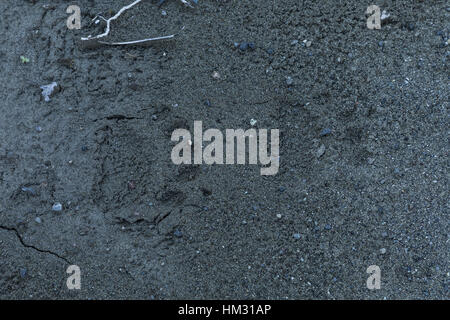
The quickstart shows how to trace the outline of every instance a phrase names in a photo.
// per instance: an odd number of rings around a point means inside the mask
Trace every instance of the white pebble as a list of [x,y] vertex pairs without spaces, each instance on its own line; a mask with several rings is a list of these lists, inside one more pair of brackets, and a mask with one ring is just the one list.
[[55,203],[52,207],[52,211],[57,211],[57,212],[62,210],[62,204],[60,203]]

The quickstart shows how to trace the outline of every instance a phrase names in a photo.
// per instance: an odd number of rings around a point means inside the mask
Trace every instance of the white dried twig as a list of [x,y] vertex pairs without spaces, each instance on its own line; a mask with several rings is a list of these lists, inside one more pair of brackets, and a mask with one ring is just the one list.
[[[99,41],[98,39],[108,36],[111,28],[110,27],[111,21],[115,20],[125,11],[129,9],[143,1],[141,0],[135,0],[134,2],[128,5],[123,7],[112,17],[108,19],[105,18],[99,14],[95,17],[94,17],[93,21],[99,18],[106,22],[106,27],[105,32],[96,36],[81,37],[81,41],[92,41],[107,45],[125,45],[140,44],[153,41],[162,40],[172,39],[175,35],[174,34],[170,35],[144,39],[132,41],[118,42],[111,42]],[[193,7],[188,0],[180,0],[183,4],[189,7]]]
[[[82,41],[97,39],[104,37],[108,35],[110,31],[110,25],[111,21],[115,20],[125,11],[131,8],[142,1],[143,0],[135,0],[134,2],[128,5],[121,8],[117,14],[112,17],[106,20],[106,24],[107,24],[105,32],[94,37],[90,36],[81,38]],[[106,19],[102,17],[100,17],[103,19]]]
[[176,35],[173,34],[172,35],[156,37],[154,38],[150,38],[132,41],[118,42],[110,42],[98,41],[98,43],[108,45],[123,45],[142,44],[148,42],[160,40],[167,40],[172,38]]

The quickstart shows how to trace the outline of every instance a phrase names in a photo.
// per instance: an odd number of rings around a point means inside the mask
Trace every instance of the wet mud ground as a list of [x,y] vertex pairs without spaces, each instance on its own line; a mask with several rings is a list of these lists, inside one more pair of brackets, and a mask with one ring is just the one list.
[[[175,39],[142,47],[113,47],[81,48],[80,37],[103,32],[104,24],[88,25],[99,11],[109,17],[131,1],[8,1],[0,1],[0,191],[0,298],[5,299],[340,299],[449,299],[449,265],[448,142],[449,75],[449,7],[447,1],[224,1],[200,0],[195,8],[186,8],[177,0],[167,0],[159,9],[156,1],[146,1],[125,13],[113,24],[109,40],[123,41],[176,33]],[[176,127],[192,130],[194,120],[203,120],[203,128],[249,129],[251,119],[257,120],[256,128],[280,129],[280,170],[276,176],[260,176],[260,165],[174,165],[169,157],[174,144],[169,138]],[[366,28],[366,8],[374,3],[392,15],[379,31]],[[82,30],[69,30],[66,26],[68,4],[81,6]],[[67,290],[67,266],[80,266],[82,290]],[[372,264],[381,268],[381,290],[368,290],[366,269]],[[39,87],[56,81],[59,87],[46,103]],[[234,43],[253,42],[255,48],[236,49]],[[56,202],[63,206],[60,212],[51,211]]]

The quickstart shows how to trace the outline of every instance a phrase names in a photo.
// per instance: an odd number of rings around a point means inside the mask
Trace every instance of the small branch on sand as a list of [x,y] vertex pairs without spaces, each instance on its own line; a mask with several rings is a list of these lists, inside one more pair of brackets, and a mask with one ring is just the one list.
[[150,38],[132,41],[118,42],[110,42],[98,41],[99,44],[110,45],[115,46],[126,45],[143,44],[149,42],[161,40],[166,40],[174,38],[175,35],[173,33],[172,35],[156,37],[154,38]]
[[[162,40],[166,40],[174,38],[175,34],[164,36],[160,36],[152,38],[148,38],[139,40],[119,42],[110,42],[98,40],[105,37],[109,35],[111,28],[111,22],[117,19],[122,13],[143,1],[141,0],[135,0],[135,1],[126,6],[122,7],[114,16],[108,19],[105,18],[99,14],[95,16],[93,20],[91,20],[98,24],[98,17],[106,22],[106,28],[104,33],[94,36],[89,35],[88,37],[82,37],[80,41],[85,41],[90,44],[94,44],[115,45],[129,45],[142,44],[154,41]],[[180,0],[183,4],[189,7],[193,7],[188,0]]]
[[[142,1],[143,0],[135,0],[134,2],[128,5],[121,8],[117,14],[112,17],[108,19],[106,19],[106,29],[104,33],[98,35],[93,37],[91,36],[86,37],[82,37],[81,40],[84,41],[90,40],[99,39],[108,35],[110,31],[110,25],[111,21],[115,20],[125,11],[131,8]],[[98,16],[97,16],[93,19],[95,20]],[[105,20],[105,18],[101,17],[101,18]]]

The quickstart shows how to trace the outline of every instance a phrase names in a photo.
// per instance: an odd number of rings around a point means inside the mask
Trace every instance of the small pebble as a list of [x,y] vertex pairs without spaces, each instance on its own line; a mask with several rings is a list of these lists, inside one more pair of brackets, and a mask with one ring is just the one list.
[[53,211],[57,212],[62,211],[62,204],[60,203],[55,203],[52,207],[52,211]]
[[248,43],[247,42],[243,42],[239,45],[239,49],[242,51],[246,51],[249,47]]
[[294,239],[300,239],[301,237],[302,236],[298,233],[296,233],[293,235]]
[[282,216],[281,214],[277,214],[276,216],[279,220],[280,218],[281,220]]
[[250,125],[253,126],[255,126],[257,122],[257,120],[253,119],[250,120]]
[[30,194],[35,195],[36,193],[33,188],[29,187],[22,187],[21,189],[23,192],[30,193]]
[[220,76],[219,72],[215,71],[212,73],[213,80],[214,79],[220,79],[221,76]]
[[381,254],[385,254],[387,250],[385,249],[387,248],[381,248],[380,251]]
[[380,20],[382,21],[386,20],[390,18],[390,13],[389,13],[385,10],[384,9],[381,15]]
[[409,31],[413,31],[415,28],[415,24],[412,22],[411,22],[407,24],[407,28]]
[[320,158],[325,153],[325,149],[326,149],[324,144],[322,144],[316,152],[317,159],[318,158]]
[[25,268],[21,268],[20,271],[20,276],[23,278],[25,278],[27,274],[27,269]]
[[320,133],[320,137],[321,137],[331,134],[331,130],[330,128],[327,128],[323,129]]
[[183,235],[181,231],[179,230],[175,230],[174,235],[174,236],[178,238],[182,238]]
[[35,220],[36,223],[41,224],[42,222],[42,221],[40,217],[36,217]]
[[[243,42],[239,44],[239,48],[241,51],[245,51],[249,49],[252,50],[254,50],[256,46],[255,43],[251,42]],[[236,48],[236,44],[235,42],[235,46]]]
[[293,84],[293,80],[292,77],[288,76],[287,78],[286,76],[286,84],[289,86]]

